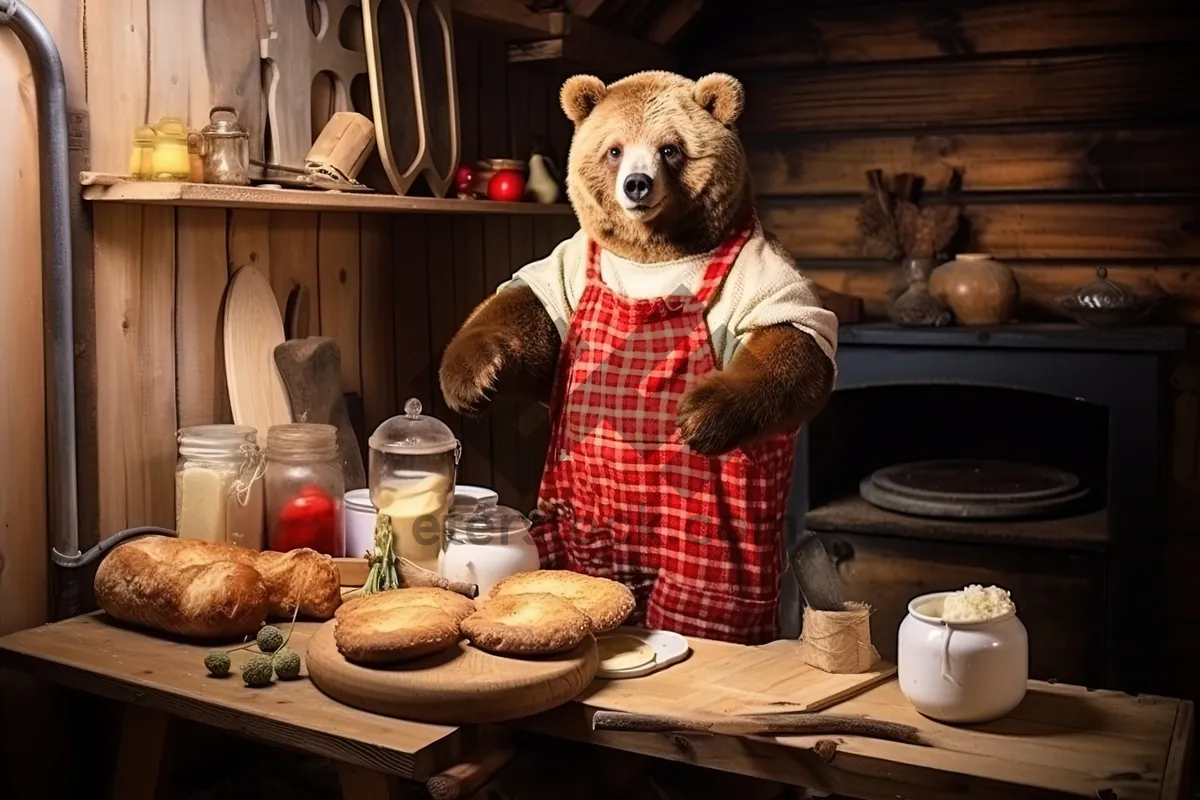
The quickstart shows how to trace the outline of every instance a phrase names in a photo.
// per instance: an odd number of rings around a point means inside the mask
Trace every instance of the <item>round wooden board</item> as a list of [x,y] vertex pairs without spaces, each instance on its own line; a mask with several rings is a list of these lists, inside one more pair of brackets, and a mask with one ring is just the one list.
[[571,651],[557,656],[522,658],[496,656],[477,649],[464,640],[441,653],[392,665],[369,667],[349,663],[337,650],[333,632],[336,621],[331,620],[320,627],[308,643],[306,663],[310,679],[323,693],[344,704],[380,714],[417,721],[444,724],[469,724],[507,721],[551,709],[576,697],[590,684],[598,668],[599,657],[593,636]]

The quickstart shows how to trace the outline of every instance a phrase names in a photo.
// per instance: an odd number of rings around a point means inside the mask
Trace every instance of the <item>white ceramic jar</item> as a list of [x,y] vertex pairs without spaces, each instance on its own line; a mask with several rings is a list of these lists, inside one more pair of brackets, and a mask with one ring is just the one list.
[[1025,695],[1028,681],[1028,641],[1026,629],[1013,611],[1002,617],[976,623],[948,622],[941,618],[943,600],[951,592],[940,592],[916,597],[908,604],[908,612],[899,629],[897,668],[900,688],[912,705],[925,716],[947,723],[976,723],[999,719],[1015,709]]
[[480,597],[486,597],[497,583],[505,578],[515,574],[539,569],[540,562],[537,548],[529,532],[529,520],[514,509],[496,505],[494,501],[486,500],[469,509],[462,509],[448,517],[446,524],[446,534],[438,567],[441,575],[448,579],[477,584]]

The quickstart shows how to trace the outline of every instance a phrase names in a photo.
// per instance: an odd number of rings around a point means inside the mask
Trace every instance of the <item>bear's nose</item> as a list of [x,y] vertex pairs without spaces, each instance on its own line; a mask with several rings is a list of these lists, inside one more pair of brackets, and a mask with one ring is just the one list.
[[624,186],[624,190],[628,198],[635,202],[639,202],[645,198],[650,193],[653,179],[649,175],[642,173],[632,173],[625,179]]

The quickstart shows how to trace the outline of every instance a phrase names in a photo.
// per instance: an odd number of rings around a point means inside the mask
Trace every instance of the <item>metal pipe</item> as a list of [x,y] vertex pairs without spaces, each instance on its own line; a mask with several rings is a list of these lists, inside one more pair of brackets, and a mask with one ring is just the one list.
[[0,0],[0,23],[11,27],[29,56],[37,92],[41,211],[41,239],[43,259],[43,315],[48,437],[47,457],[50,482],[50,523],[52,551],[64,557],[79,553],[77,470],[75,412],[72,252],[70,210],[70,182],[68,166],[68,126],[66,81],[59,52],[51,34],[39,17],[21,0]]

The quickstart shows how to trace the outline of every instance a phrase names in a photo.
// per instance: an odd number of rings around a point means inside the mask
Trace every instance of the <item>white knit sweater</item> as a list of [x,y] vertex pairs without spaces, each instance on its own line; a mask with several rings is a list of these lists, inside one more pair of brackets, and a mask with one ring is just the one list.
[[[811,335],[832,361],[836,357],[837,323],[835,315],[821,305],[810,280],[801,275],[794,266],[771,249],[759,225],[744,246],[706,315],[718,368],[730,362],[745,336],[757,328],[789,323]],[[526,265],[498,289],[520,282],[529,286],[555,322],[561,337],[565,337],[574,311],[586,285],[588,237],[581,229],[571,238],[559,243],[548,257]],[[713,253],[667,262],[640,265],[601,249],[601,278],[612,291],[634,299],[656,298],[684,292],[697,293]]]

